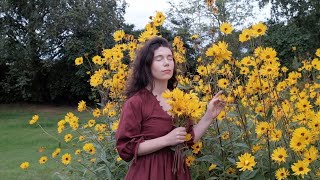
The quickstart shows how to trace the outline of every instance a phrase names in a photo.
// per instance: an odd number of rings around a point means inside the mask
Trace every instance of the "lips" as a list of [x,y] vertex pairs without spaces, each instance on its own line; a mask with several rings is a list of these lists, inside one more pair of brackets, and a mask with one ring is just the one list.
[[171,73],[171,70],[164,70],[161,72],[167,73]]

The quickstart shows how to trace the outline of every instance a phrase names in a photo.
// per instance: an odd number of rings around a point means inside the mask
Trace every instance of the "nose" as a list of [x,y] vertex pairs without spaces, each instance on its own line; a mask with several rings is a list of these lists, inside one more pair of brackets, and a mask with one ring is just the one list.
[[169,65],[169,61],[166,57],[164,60],[164,66],[168,66]]

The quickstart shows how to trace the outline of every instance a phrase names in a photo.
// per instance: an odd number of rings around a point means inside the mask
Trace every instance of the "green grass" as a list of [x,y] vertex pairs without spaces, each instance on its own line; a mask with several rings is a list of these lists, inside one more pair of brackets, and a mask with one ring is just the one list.
[[[19,105],[15,104],[5,105],[1,104],[0,107],[0,179],[10,180],[19,179],[19,180],[30,179],[34,180],[41,179],[59,179],[53,175],[57,169],[59,165],[51,158],[51,154],[59,144],[55,139],[47,135],[41,128],[36,125],[30,125],[28,124],[33,115],[38,114],[40,123],[46,131],[56,137],[57,137],[57,122],[63,118],[67,112],[72,112],[80,117],[80,120],[86,120],[90,116],[85,113],[80,114],[76,112],[76,107],[62,107],[38,105],[27,105],[29,104]],[[45,165],[40,165],[37,160],[43,155],[48,156],[49,160]],[[31,164],[28,170],[21,170],[20,165],[23,161],[27,161]],[[40,153],[38,149],[41,145],[46,148],[44,152]],[[62,135],[59,139],[63,139]]]

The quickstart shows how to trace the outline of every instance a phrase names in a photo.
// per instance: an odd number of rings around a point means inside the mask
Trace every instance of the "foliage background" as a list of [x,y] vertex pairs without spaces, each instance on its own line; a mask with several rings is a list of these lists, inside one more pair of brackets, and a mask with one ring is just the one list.
[[[127,34],[134,34],[137,38],[142,31],[132,32],[133,25],[127,25],[123,23],[123,14],[125,10],[125,3],[118,1],[60,1],[56,2],[34,1],[17,2],[13,1],[1,1],[1,22],[4,27],[1,31],[1,69],[1,102],[34,102],[75,103],[80,99],[92,101],[101,98],[99,91],[93,91],[88,84],[89,76],[85,69],[74,67],[74,58],[82,55],[86,59],[90,59],[95,55],[101,55],[101,49],[112,48],[115,44],[112,37],[112,33],[119,29],[124,29]],[[232,10],[239,7],[239,2],[231,0],[227,1],[215,1],[220,13],[215,13],[206,6],[206,2],[190,1],[184,2],[190,5],[172,5],[173,10],[168,13],[169,24],[161,29],[162,35],[171,41],[176,36],[180,36],[185,41],[184,46],[189,54],[185,55],[187,62],[184,72],[190,72],[197,75],[196,62],[203,52],[200,50],[209,48],[209,42],[215,42],[222,40],[230,41],[230,49],[234,52],[233,57],[240,58],[241,53],[236,50],[246,50],[248,54],[253,53],[252,43],[238,43],[237,40],[240,30],[236,29],[232,36],[224,37],[218,29],[222,22],[232,22],[236,27],[242,25],[245,16],[251,16],[250,8],[252,4],[248,1],[241,1],[240,4],[247,3],[249,7],[241,6],[243,15],[237,16],[237,11]],[[272,46],[277,50],[280,62],[291,70],[296,70],[302,60],[311,60],[312,55],[319,46],[319,31],[315,30],[319,27],[319,1],[305,1],[301,4],[297,4],[279,0],[273,2],[272,16],[268,23],[268,35],[260,39],[265,42],[264,46]],[[256,141],[254,136],[243,137],[241,130],[237,131],[237,127],[226,124],[219,124],[216,120],[208,136],[204,138],[205,146],[201,155],[197,157],[197,163],[193,168],[193,176],[197,178],[207,178],[212,176],[211,172],[207,170],[208,163],[219,163],[216,172],[221,172],[215,178],[237,177],[224,172],[234,164],[239,154],[246,150],[251,150],[251,145],[240,141],[244,139]],[[107,143],[114,143],[114,131],[110,130],[117,117],[108,113],[112,112],[112,108],[102,112],[107,118],[100,117],[94,109],[93,116],[97,119],[97,123],[105,124],[108,131],[103,133],[85,128],[75,132],[91,135],[86,144],[80,142],[66,149],[71,152],[83,145],[86,146],[88,142],[93,141],[97,152],[93,158],[86,154],[87,163],[92,161],[94,165],[88,165],[89,168],[80,170],[84,178],[95,177],[109,178],[113,176],[122,177],[127,164],[115,161],[116,153],[112,145]],[[269,167],[262,162],[258,169],[252,172],[236,173],[242,178],[250,178],[275,177],[270,173],[276,170],[271,166],[270,154],[272,147],[268,146],[268,151],[255,155],[265,159],[269,158]],[[219,128],[233,132],[236,137],[235,144],[222,144]],[[66,171],[62,170],[61,178],[74,177],[72,173],[81,166],[69,166]],[[78,117],[66,114],[64,123],[69,123],[70,127],[78,123]],[[248,128],[245,132],[254,132],[255,121],[249,117]],[[203,41],[198,42],[191,38],[193,34],[200,34]],[[96,141],[97,136],[105,138],[103,142]],[[115,112],[121,112],[117,104],[114,108]],[[203,18],[211,19],[210,23],[200,20]],[[266,1],[256,1],[263,7]],[[220,144],[209,144],[220,140]],[[229,158],[225,153],[235,155]],[[198,21],[194,21],[198,16],[202,18]],[[271,118],[269,112],[265,119]],[[210,155],[220,153],[219,157]],[[69,127],[66,131],[73,132]],[[220,148],[221,152],[213,150]],[[251,111],[244,108],[244,112]],[[316,175],[314,170],[312,176]],[[88,169],[91,173],[87,173]]]
[[[134,25],[125,24],[123,16],[126,6],[125,1],[113,0],[57,1],[53,2],[45,1],[26,0],[22,1],[5,0],[0,2],[0,22],[1,26],[0,35],[0,102],[27,102],[65,104],[75,103],[81,99],[92,101],[97,97],[97,93],[92,93],[90,87],[86,81],[88,77],[84,71],[73,66],[73,59],[81,54],[86,54],[90,56],[100,53],[102,48],[113,47],[112,34],[116,29],[123,29],[129,34],[139,34],[142,30],[133,31]],[[274,0],[272,4],[271,17],[268,21],[269,30],[265,42],[276,49],[282,62],[289,66],[295,54],[302,58],[306,54],[314,51],[320,42],[320,21],[319,0],[296,1]],[[172,2],[172,7],[167,13],[168,21],[163,28],[168,30],[165,36],[169,39],[177,35],[187,40],[195,32],[208,32],[207,38],[219,40],[221,36],[217,35],[217,28],[223,22],[231,22],[236,26],[244,26],[246,18],[255,16],[251,8],[258,3],[262,7],[269,3],[265,0],[257,0],[253,1],[217,0],[216,4],[219,9],[219,14],[215,15],[206,7],[204,1],[187,0],[176,4]],[[192,49],[186,42],[186,48],[190,50],[187,59],[190,65],[190,70],[195,72],[194,65],[195,60]],[[297,51],[293,55],[291,47],[296,47]],[[211,21],[203,21],[204,17],[208,17]],[[238,44],[231,44],[232,48],[237,48]]]

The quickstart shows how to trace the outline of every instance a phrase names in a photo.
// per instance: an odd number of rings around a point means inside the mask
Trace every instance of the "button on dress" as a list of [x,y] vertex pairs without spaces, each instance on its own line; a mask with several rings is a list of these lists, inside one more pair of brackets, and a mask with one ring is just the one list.
[[[183,165],[175,175],[172,171],[172,168],[174,156],[174,151],[171,150],[169,146],[149,154],[140,156],[137,155],[138,148],[140,143],[166,135],[175,128],[172,121],[172,117],[165,111],[164,111],[156,97],[148,90],[144,88],[126,100],[122,108],[120,119],[119,127],[116,133],[116,138],[117,142],[116,147],[120,157],[127,162],[131,161],[129,169],[125,178],[127,180],[187,180],[191,179],[190,175],[190,171],[187,165],[184,162]],[[186,143],[190,146],[192,144],[194,135],[192,123],[188,122],[187,133],[192,134],[192,139]]]

